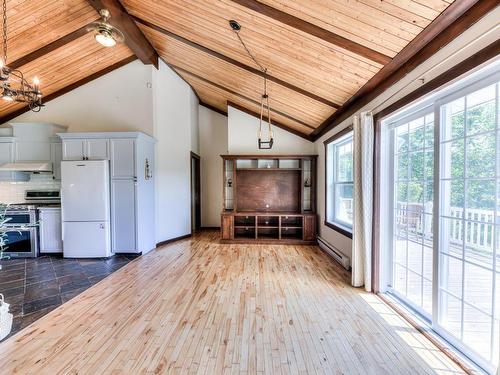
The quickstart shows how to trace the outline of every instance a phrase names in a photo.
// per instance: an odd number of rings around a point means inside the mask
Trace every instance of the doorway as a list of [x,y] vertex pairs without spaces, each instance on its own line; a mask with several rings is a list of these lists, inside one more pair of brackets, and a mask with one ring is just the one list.
[[192,152],[191,153],[191,214],[192,232],[198,231],[201,227],[201,185],[200,162],[200,156]]

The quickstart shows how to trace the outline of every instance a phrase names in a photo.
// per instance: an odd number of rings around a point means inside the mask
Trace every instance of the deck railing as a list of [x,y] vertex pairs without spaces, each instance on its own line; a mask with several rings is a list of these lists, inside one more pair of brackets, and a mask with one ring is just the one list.
[[[459,207],[450,207],[450,219],[446,220],[449,226],[446,232],[450,243],[461,244],[465,241],[465,245],[470,248],[493,251],[494,241],[495,220],[494,219],[495,213],[493,210],[475,209],[466,209],[464,214],[464,209]],[[432,203],[425,204],[425,211],[422,203],[414,203],[398,202],[396,212],[396,227],[398,231],[407,231],[409,235],[423,236],[428,239],[432,239]]]

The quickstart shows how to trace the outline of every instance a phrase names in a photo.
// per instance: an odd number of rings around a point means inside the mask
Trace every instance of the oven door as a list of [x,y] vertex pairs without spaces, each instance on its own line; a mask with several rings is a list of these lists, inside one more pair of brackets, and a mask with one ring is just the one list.
[[37,235],[35,228],[24,229],[16,229],[15,227],[11,227],[5,232],[5,236],[6,248],[4,252],[4,256],[13,258],[22,257],[34,257],[38,256]]

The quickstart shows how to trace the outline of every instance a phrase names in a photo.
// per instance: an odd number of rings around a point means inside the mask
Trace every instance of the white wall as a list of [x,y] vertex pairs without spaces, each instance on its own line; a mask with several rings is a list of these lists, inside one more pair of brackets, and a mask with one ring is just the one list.
[[191,88],[160,60],[159,71],[153,70],[153,90],[154,136],[157,140],[156,159],[156,241],[159,242],[191,233],[190,151],[197,151],[197,141],[198,125],[197,121],[198,101],[192,92]]
[[275,126],[272,127],[274,134],[274,144],[272,150],[262,150],[258,149],[258,137],[259,119],[246,113],[232,107],[228,106],[228,148],[229,154],[314,154],[314,145],[313,143],[282,129]]
[[[416,89],[422,85],[421,77],[427,82],[496,40],[500,38],[500,27],[497,22],[500,17],[500,7],[497,8],[471,27],[456,39],[442,49],[376,98],[358,111],[355,115],[359,115],[360,112],[367,111],[378,112]],[[351,124],[353,120],[351,116],[315,142],[315,148],[318,155],[318,194],[319,234],[339,250],[350,257],[352,256],[352,240],[324,225],[325,211],[325,200],[324,181],[325,177],[324,156],[324,141]]]
[[74,132],[87,131],[142,131],[153,136],[152,91],[151,87],[152,75],[152,68],[143,64],[139,61],[135,61],[79,87],[51,101],[47,102],[45,107],[38,113],[28,112],[10,121],[13,122],[43,121],[68,126],[68,131]]
[[222,184],[223,178],[221,154],[227,154],[228,146],[227,128],[228,126],[228,117],[199,105],[199,140],[200,146],[201,168],[201,225],[204,227],[220,227],[220,215],[222,208],[223,201],[222,196]]

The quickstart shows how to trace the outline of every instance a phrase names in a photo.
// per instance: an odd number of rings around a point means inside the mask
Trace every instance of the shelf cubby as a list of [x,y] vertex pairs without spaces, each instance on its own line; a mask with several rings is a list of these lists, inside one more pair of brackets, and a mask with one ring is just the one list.
[[278,228],[279,226],[279,216],[259,216],[258,219],[258,227],[273,227]]
[[303,231],[302,227],[281,227],[281,238],[284,239],[302,239],[303,235]]
[[241,216],[237,215],[239,216],[235,216],[234,221],[235,226],[255,226],[256,222],[256,217],[254,216]]
[[239,226],[234,228],[234,236],[237,240],[239,238],[246,239],[255,239],[255,227],[239,227]]
[[276,228],[258,227],[257,232],[257,239],[279,239],[279,229],[277,226]]
[[281,227],[297,227],[301,228],[303,224],[302,221],[302,217],[300,216],[281,216]]

